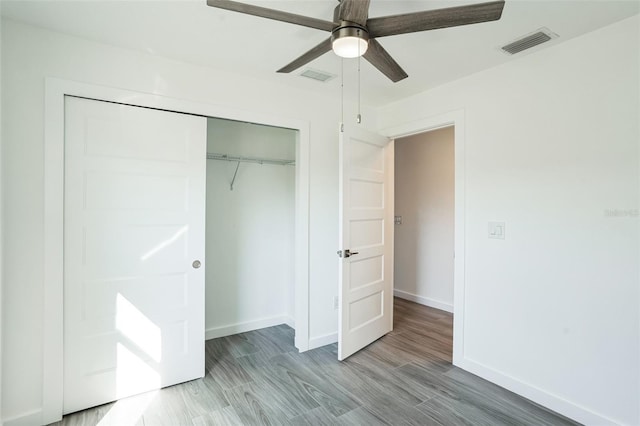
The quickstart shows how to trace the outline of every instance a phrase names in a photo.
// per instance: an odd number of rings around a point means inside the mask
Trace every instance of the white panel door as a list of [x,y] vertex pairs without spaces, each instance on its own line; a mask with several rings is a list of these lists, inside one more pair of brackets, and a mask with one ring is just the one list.
[[204,285],[206,134],[206,118],[72,97],[65,98],[65,205],[64,258],[64,413],[73,412],[135,394],[198,378],[204,376]]
[[383,137],[357,128],[345,127],[340,138],[340,235],[341,248],[338,357],[342,360],[391,331],[393,325],[393,144]]

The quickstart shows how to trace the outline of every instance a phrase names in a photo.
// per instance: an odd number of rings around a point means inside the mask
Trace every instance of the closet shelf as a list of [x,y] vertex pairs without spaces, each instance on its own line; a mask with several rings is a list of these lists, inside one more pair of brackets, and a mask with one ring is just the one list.
[[226,154],[212,153],[207,153],[207,159],[218,160],[222,161],[255,163],[260,164],[283,165],[288,165],[295,166],[295,160],[283,159],[265,158],[253,157],[235,156],[231,156]]

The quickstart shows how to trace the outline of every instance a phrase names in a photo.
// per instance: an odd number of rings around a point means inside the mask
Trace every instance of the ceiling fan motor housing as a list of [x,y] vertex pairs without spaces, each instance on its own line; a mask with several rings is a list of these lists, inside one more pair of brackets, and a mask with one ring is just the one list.
[[362,55],[367,51],[369,39],[369,34],[366,28],[355,23],[347,21],[341,21],[339,26],[336,27],[332,32],[331,36],[332,48],[337,55],[346,58],[354,58]]

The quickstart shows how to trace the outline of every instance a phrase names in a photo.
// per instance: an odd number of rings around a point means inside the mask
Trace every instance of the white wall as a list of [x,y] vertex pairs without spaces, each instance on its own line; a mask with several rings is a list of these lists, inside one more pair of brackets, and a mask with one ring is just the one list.
[[[461,365],[581,421],[599,425],[607,420],[627,424],[640,424],[640,391],[639,220],[639,168],[640,19],[636,16],[597,31],[379,109],[380,130],[464,108],[465,114],[465,267],[464,354]],[[488,240],[488,221],[506,221],[506,240]],[[617,209],[616,217],[606,212]]]
[[[238,163],[208,159],[207,164],[206,263],[206,321],[207,339],[283,323],[293,324],[295,185],[295,168],[291,166],[245,163],[240,163],[233,190],[229,189]],[[211,153],[240,156],[295,160],[297,131],[220,119],[209,119],[207,149]]]
[[[309,332],[311,339],[336,333],[338,317],[333,309],[333,298],[337,293],[337,251],[338,214],[337,125],[339,118],[340,100],[308,92],[219,72],[213,69],[174,61],[139,52],[118,48],[52,32],[4,19],[2,26],[2,55],[3,147],[2,160],[4,252],[4,280],[3,311],[4,339],[2,396],[3,400],[3,419],[37,418],[42,405],[43,297],[43,160],[44,80],[47,76],[219,105],[230,108],[309,122],[310,132],[310,248],[310,316]],[[364,111],[367,121],[375,127],[375,111]],[[291,76],[283,76],[283,84]],[[349,103],[348,112],[355,108]]]
[[454,229],[454,127],[448,127],[395,140],[395,216],[402,216],[402,225],[395,225],[394,246],[394,295],[440,309],[453,312]]

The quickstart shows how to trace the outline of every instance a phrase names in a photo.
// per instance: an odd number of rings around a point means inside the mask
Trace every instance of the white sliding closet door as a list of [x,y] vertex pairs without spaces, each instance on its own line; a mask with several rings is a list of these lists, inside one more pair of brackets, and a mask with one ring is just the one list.
[[206,118],[85,99],[67,97],[65,101],[64,359],[64,413],[69,413],[138,393],[202,377],[204,373],[204,248],[206,148]]

